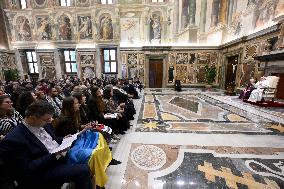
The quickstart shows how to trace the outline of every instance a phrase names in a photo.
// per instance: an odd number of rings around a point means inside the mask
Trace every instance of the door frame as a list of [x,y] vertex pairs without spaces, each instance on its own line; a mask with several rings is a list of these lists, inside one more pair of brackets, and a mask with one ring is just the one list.
[[156,59],[163,60],[163,69],[162,84],[162,88],[165,88],[166,86],[166,80],[167,82],[166,77],[167,77],[166,74],[166,59],[167,55],[165,54],[146,54],[145,59],[145,68],[144,72],[145,78],[145,85],[148,89],[149,87],[149,65],[150,59]]
[[225,89],[227,69],[228,63],[228,58],[234,56],[238,56],[238,60],[236,73],[236,77],[235,81],[236,87],[239,87],[240,83],[240,76],[241,62],[242,52],[239,48],[238,50],[229,52],[223,54],[223,59],[222,59],[219,77],[220,88]]

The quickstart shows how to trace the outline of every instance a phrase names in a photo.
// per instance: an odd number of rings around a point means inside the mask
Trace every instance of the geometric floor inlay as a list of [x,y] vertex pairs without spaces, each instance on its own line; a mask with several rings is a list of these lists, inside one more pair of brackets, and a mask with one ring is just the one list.
[[236,189],[241,188],[257,188],[262,189],[267,188],[277,188],[279,189],[284,187],[284,178],[283,166],[283,160],[275,159],[264,159],[242,158],[214,157],[213,153],[192,153],[186,152],[182,163],[176,170],[169,174],[155,179],[162,182],[156,182],[159,183],[163,183],[163,188],[232,188]]
[[[271,134],[284,135],[284,127],[276,122],[270,121],[257,114],[257,112],[254,114],[250,113],[245,110],[234,107],[205,95],[201,94],[191,95],[186,95],[166,94],[161,93],[157,94],[147,94],[144,98],[141,110],[144,113],[139,115],[136,130],[136,132],[168,132],[172,133],[187,132],[227,133],[237,133],[260,134]],[[150,122],[155,122],[157,127],[148,127],[151,126]],[[269,127],[266,125],[273,125]]]
[[213,189],[284,189],[284,110],[272,108],[260,108],[243,102],[235,96],[225,96],[221,90],[208,91],[198,88],[190,88],[177,92],[172,89],[146,89],[140,100],[134,100],[137,113],[130,129],[126,135],[122,136],[118,146],[113,148],[113,156],[123,164],[108,167],[109,181],[106,188],[111,189]]
[[131,154],[131,158],[134,164],[138,167],[144,170],[156,170],[162,167],[166,162],[166,153],[160,148],[156,146],[152,145],[142,145],[136,148],[135,148]]
[[174,97],[169,103],[183,108],[191,111],[197,113],[198,111],[198,107],[199,103],[195,101],[185,99],[178,97]]

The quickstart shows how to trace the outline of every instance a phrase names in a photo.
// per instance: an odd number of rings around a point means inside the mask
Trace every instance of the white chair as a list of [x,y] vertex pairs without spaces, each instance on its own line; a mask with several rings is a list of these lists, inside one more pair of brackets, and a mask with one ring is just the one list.
[[277,90],[277,86],[279,81],[279,77],[275,76],[267,76],[266,79],[269,83],[269,87],[265,88],[263,92],[263,96],[264,100],[268,99],[272,99],[272,101],[274,100]]

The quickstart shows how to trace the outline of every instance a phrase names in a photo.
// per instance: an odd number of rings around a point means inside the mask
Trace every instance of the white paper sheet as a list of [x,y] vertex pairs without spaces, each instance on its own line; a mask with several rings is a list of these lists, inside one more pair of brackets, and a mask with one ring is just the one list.
[[116,119],[118,114],[116,113],[112,113],[114,114],[105,114],[104,116],[105,120],[107,118]]
[[69,137],[64,138],[60,146],[59,146],[51,151],[52,154],[63,150],[67,148],[71,147],[72,143],[76,140],[79,133],[75,133],[77,134],[72,135]]

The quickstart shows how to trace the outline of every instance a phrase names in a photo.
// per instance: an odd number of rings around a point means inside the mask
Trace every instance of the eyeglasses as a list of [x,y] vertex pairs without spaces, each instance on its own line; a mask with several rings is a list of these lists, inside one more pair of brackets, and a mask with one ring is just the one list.
[[13,104],[13,102],[11,101],[4,101],[3,103],[9,104]]
[[44,118],[40,117],[40,120],[48,123],[52,121],[52,117]]

